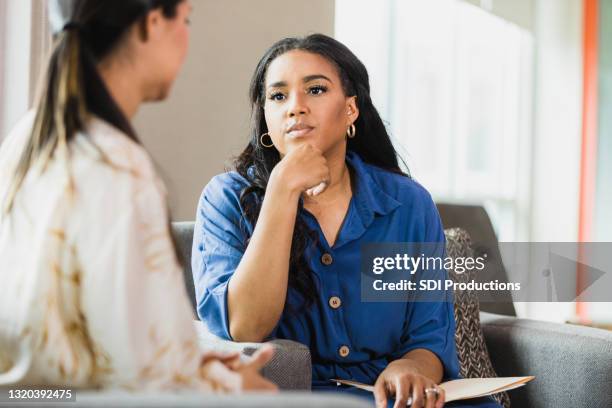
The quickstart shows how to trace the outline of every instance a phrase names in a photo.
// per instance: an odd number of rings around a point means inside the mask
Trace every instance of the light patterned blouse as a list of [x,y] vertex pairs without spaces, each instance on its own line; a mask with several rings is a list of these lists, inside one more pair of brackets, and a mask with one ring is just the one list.
[[[12,211],[8,214],[0,213],[0,385],[17,384],[41,384],[138,389],[179,389],[184,388],[231,391],[240,389],[240,378],[216,360],[200,365],[206,352],[198,347],[191,309],[185,292],[183,278],[170,238],[164,186],[156,175],[150,158],[144,149],[109,124],[95,118],[90,121],[85,133],[79,133],[69,146],[69,160],[63,160],[61,152],[43,169],[37,163],[30,171],[16,197]],[[0,199],[4,202],[12,174],[32,127],[34,113],[29,113],[0,146]]]

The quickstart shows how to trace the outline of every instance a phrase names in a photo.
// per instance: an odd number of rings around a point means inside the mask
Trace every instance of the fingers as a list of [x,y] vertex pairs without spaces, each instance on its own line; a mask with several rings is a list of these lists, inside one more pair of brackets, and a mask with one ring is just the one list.
[[437,398],[438,394],[436,392],[432,392],[431,389],[435,389],[436,388],[434,384],[429,385],[425,384],[425,390],[431,390],[428,392],[424,392],[424,407],[427,408],[434,408]]
[[387,408],[387,399],[385,383],[384,379],[379,378],[376,382],[374,386],[374,395],[376,403],[377,408]]
[[330,170],[326,159],[321,150],[307,143],[304,143],[294,147],[280,161],[273,171],[275,175],[278,174],[274,179],[280,179],[279,183],[293,191],[298,191],[312,197],[323,192],[327,185],[322,182],[329,183],[330,177]]
[[235,358],[221,360],[226,366],[232,370],[236,370],[240,367],[242,363],[240,355],[239,354],[234,357]]
[[[407,406],[408,400],[410,396],[410,387],[411,385],[409,380],[405,377],[397,377],[395,381],[395,401],[394,408],[403,408]],[[413,401],[412,406],[415,407],[419,407],[422,405],[415,405]]]
[[312,197],[316,196],[321,193],[326,189],[328,185],[326,181],[323,181],[320,183],[315,187],[308,189],[306,192],[307,195]]
[[232,370],[218,360],[214,359],[201,366],[200,371],[200,377],[204,380],[212,383],[221,390],[228,392],[237,392],[241,390],[244,382],[242,374]]
[[439,387],[437,387],[438,391],[439,391],[435,406],[437,408],[443,408],[444,406],[446,396],[445,395],[445,390]]
[[241,373],[243,382],[242,385],[242,390],[245,391],[275,392],[278,392],[278,388],[275,384],[268,380],[264,378],[258,373],[252,370],[248,370]]
[[412,407],[418,407],[420,408],[425,406],[425,398],[424,391],[425,385],[423,381],[419,379],[414,379],[412,385]]
[[260,377],[256,382],[257,386],[256,389],[259,390],[269,392],[278,392],[278,386],[272,382],[262,377]]
[[[428,408],[442,408],[444,404],[445,398],[445,393],[443,389],[439,387],[434,383],[429,384],[425,384],[425,393],[424,391],[425,407]],[[437,390],[437,392],[431,391],[427,392],[427,390]]]
[[211,351],[203,354],[201,362],[201,366],[212,360],[218,360],[227,365],[231,363],[235,360],[239,360],[240,356],[240,352],[227,352]]
[[315,196],[321,193],[326,189],[331,177],[330,170],[326,158],[317,150],[312,157],[309,158],[307,168],[311,184],[310,185],[306,192],[310,196]]
[[259,370],[265,366],[269,362],[272,357],[274,353],[274,349],[271,345],[267,344],[262,347],[255,352],[249,361],[246,365],[250,368],[257,370]]

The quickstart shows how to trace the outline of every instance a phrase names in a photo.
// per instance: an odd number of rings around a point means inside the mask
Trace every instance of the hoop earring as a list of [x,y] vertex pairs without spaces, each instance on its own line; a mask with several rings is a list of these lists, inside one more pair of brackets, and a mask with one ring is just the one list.
[[354,138],[356,133],[356,129],[354,124],[352,124],[347,128],[347,132],[346,133],[349,138]]
[[269,148],[274,146],[274,144],[273,142],[268,145],[263,142],[263,138],[266,136],[270,137],[270,140],[272,140],[268,132],[265,133],[260,136],[260,137],[259,141],[262,146],[266,148]]

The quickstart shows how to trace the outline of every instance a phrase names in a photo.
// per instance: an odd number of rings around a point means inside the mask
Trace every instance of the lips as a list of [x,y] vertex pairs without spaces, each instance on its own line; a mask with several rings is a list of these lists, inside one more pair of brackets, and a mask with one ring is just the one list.
[[306,135],[314,129],[313,127],[302,123],[297,123],[292,125],[288,128],[286,133],[290,137],[295,138],[302,137]]

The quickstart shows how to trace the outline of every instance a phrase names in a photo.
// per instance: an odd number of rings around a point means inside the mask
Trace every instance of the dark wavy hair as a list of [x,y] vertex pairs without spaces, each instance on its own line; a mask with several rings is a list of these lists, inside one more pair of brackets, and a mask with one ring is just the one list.
[[[355,123],[356,137],[347,139],[347,150],[355,152],[367,163],[377,166],[388,171],[409,176],[400,169],[398,162],[398,155],[391,141],[384,124],[371,99],[368,73],[362,62],[344,45],[331,37],[321,34],[314,34],[301,38],[285,38],[272,45],[266,52],[258,63],[251,80],[249,92],[251,108],[250,140],[247,146],[234,162],[235,170],[248,181],[250,185],[241,192],[240,203],[251,226],[256,223],[271,172],[281,158],[279,152],[274,148],[263,148],[259,142],[260,135],[268,131],[264,115],[265,93],[265,80],[268,67],[274,59],[291,50],[301,50],[322,56],[336,67],[346,96],[356,96],[356,103],[359,110],[359,116]],[[316,234],[308,228],[303,219],[298,215],[295,226],[291,249],[289,271],[289,287],[295,289],[303,296],[305,306],[316,300],[318,289],[305,256],[305,251],[309,245],[316,245]],[[299,210],[304,208],[300,199]]]

